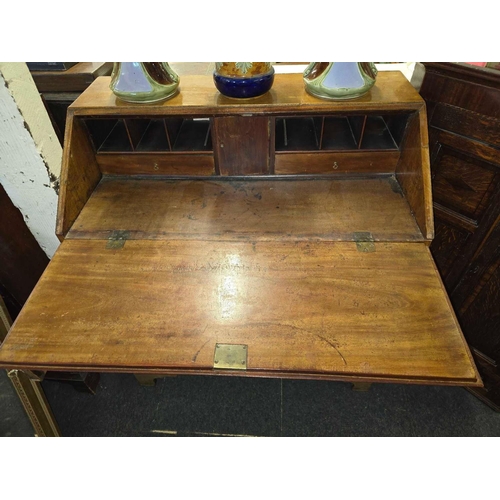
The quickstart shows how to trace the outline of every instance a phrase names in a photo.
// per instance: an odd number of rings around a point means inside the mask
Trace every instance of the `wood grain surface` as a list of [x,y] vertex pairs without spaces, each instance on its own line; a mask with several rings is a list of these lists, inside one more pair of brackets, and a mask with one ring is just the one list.
[[434,236],[434,228],[432,204],[432,193],[426,112],[424,107],[419,113],[415,113],[409,120],[403,141],[401,157],[396,168],[396,176],[414,215],[422,233],[428,240],[432,240]]
[[148,105],[127,103],[116,98],[109,88],[110,77],[99,77],[90,86],[71,106],[76,115],[118,115],[124,116],[180,114],[189,115],[217,115],[246,113],[279,114],[292,110],[292,112],[326,112],[330,113],[352,111],[364,112],[419,109],[425,104],[418,93],[401,73],[392,71],[379,73],[375,86],[365,95],[355,100],[329,101],[316,98],[305,91],[302,74],[276,74],[273,86],[269,92],[257,98],[239,100],[226,97],[218,92],[210,75],[189,75],[181,76],[180,91],[176,96],[169,100]]
[[[463,153],[489,163],[497,164],[500,162],[499,149],[486,143],[486,141],[475,140],[468,137],[430,126],[429,133],[430,138],[429,145],[432,162],[433,164],[435,160],[432,150],[444,145]],[[499,142],[500,147],[500,119],[498,124]]]
[[498,173],[498,166],[484,162],[472,154],[460,152],[446,144],[440,144],[440,149],[434,163],[433,174],[433,195],[443,205],[475,221],[479,220],[490,204],[490,199],[496,190],[497,185],[500,181]]
[[500,115],[496,118],[490,117],[451,105],[437,103],[432,116],[432,126],[442,130],[446,130],[458,135],[456,137],[464,136],[470,139],[477,139],[482,144],[487,143],[500,148]]
[[248,369],[237,375],[322,376],[342,380],[369,380],[476,385],[480,382],[427,248],[423,243],[379,243],[374,253],[360,253],[353,242],[217,242],[182,240],[160,241],[127,241],[122,249],[107,249],[103,240],[64,240],[0,350],[0,365],[44,369],[71,369],[162,373],[170,371],[212,373],[215,343],[244,344],[248,346]]
[[429,110],[429,123],[436,236],[430,248],[437,263],[466,338],[470,346],[484,382],[484,390],[474,390],[474,394],[493,408],[500,410],[500,173],[500,73],[494,70],[453,63],[425,63],[426,72],[421,91]]
[[405,199],[398,191],[397,181],[391,177],[366,179],[306,180],[299,179],[281,180],[222,180],[162,180],[109,177],[102,180],[69,233],[68,238],[106,238],[115,230],[128,230],[132,239],[165,239],[172,238],[242,240],[270,240],[274,239],[301,240],[353,240],[353,232],[370,231],[375,240],[402,241],[423,241],[422,236]]
[[363,173],[367,174],[380,173],[394,173],[400,156],[400,151],[366,152],[353,151],[351,152],[332,152],[320,151],[322,152],[304,153],[277,153],[275,157],[275,174],[323,174],[342,173]]
[[118,153],[107,153],[96,155],[96,160],[102,173],[104,174],[123,175],[155,175],[184,176],[210,176],[215,174],[214,154],[171,153],[164,155],[153,153],[130,154]]
[[63,156],[63,164],[61,172],[57,219],[56,224],[56,234],[61,239],[68,231],[84,206],[102,176],[97,163],[90,138],[86,131],[85,124],[80,120],[74,120],[70,113],[67,120],[67,125],[65,133],[65,142],[72,145],[64,149]]
[[219,173],[224,176],[247,175],[262,175],[271,173],[269,168],[270,160],[270,129],[269,118],[264,116],[252,117],[224,116],[214,118],[214,141]]
[[426,102],[448,104],[457,108],[500,120],[500,102],[498,98],[498,91],[500,87],[498,76],[498,71],[490,69],[481,69],[457,63],[424,63],[425,69],[425,77],[420,90],[421,94],[425,97]]

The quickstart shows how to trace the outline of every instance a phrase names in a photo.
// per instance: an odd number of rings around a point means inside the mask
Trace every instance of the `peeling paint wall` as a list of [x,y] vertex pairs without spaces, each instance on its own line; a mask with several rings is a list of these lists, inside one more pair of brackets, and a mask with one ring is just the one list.
[[[48,257],[51,258],[59,244],[55,231],[57,207],[57,188],[60,171],[62,152],[54,131],[30,74],[22,70],[19,66],[27,67],[24,63],[0,63],[0,182],[16,207],[20,210],[25,219],[27,225]],[[7,74],[12,87],[8,87],[3,72]]]
[[10,93],[13,97],[27,125],[29,131],[33,138],[37,149],[44,160],[50,176],[53,182],[58,182],[60,176],[62,157],[62,148],[59,141],[33,79],[26,63],[0,63],[0,73],[4,79]]

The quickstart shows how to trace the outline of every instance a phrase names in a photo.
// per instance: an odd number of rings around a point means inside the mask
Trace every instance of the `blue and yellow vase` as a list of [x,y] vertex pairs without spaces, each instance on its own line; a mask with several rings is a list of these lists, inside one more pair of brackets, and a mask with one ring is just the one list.
[[274,79],[274,68],[270,62],[216,62],[213,76],[215,85],[221,94],[233,98],[250,98],[257,97],[266,93],[272,86]]
[[365,94],[372,88],[375,83],[377,74],[377,70],[374,63],[368,62],[311,62],[305,70],[303,75],[306,91],[311,94],[319,98],[337,100],[357,98]]

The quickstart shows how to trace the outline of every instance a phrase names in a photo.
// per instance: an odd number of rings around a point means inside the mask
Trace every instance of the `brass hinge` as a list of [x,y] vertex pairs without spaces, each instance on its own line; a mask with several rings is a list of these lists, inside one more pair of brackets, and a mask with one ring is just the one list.
[[109,249],[120,249],[124,247],[125,243],[129,237],[129,231],[125,230],[114,230],[108,238],[106,248]]
[[371,252],[375,252],[375,246],[374,239],[371,232],[353,232],[353,238],[356,243],[357,249],[360,252],[368,253]]
[[247,345],[227,344],[216,344],[214,356],[214,369],[247,370],[247,351],[248,353]]

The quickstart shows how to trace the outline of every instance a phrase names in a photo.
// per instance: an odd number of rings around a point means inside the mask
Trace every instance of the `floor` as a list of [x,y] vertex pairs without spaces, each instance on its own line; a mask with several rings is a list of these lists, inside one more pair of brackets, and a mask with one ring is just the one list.
[[[102,374],[99,389],[96,395],[78,393],[72,386],[55,381],[44,381],[43,387],[64,436],[196,436],[229,435],[262,436],[500,436],[500,414],[489,408],[464,389],[455,387],[413,386],[392,384],[376,384],[367,392],[353,392],[350,384],[337,382],[245,378],[239,377],[181,376],[158,379],[155,387],[141,387],[132,375]],[[6,374],[3,370],[0,374],[0,436],[33,436],[33,431]]]

